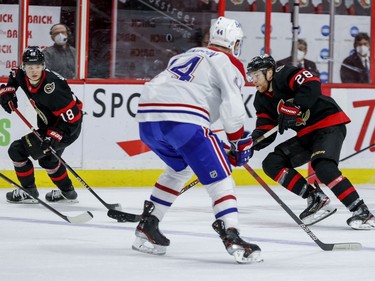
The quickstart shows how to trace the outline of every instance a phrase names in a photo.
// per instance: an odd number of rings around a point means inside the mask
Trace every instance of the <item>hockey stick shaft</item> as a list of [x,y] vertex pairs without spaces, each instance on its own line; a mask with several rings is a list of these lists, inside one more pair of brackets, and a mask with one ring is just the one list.
[[340,250],[360,250],[362,247],[360,243],[353,242],[345,243],[326,244],[319,240],[315,235],[292,211],[263,180],[248,164],[245,164],[244,167],[255,179],[271,196],[288,214],[310,237],[321,249],[325,251]]
[[[49,147],[50,152],[73,174],[78,181],[96,197],[107,209],[121,209],[121,208],[120,204],[109,204],[104,201],[101,197],[97,195],[95,191],[77,174],[65,161],[61,156],[57,154],[55,150],[51,147]],[[11,108],[20,118],[29,128],[40,141],[44,141],[43,140],[41,136],[38,132],[32,125],[23,115],[18,109],[14,107],[14,105],[10,100],[9,104]]]
[[[278,125],[277,125],[255,140],[254,140],[252,145],[250,146],[252,147],[258,144],[267,138],[272,135],[276,132],[278,131]],[[188,184],[184,187],[183,188],[180,192],[180,194],[184,193],[185,192],[189,189],[193,187],[194,186],[199,183],[199,179],[195,179],[195,180]]]
[[32,198],[45,207],[66,221],[70,223],[84,223],[92,219],[93,215],[88,211],[82,214],[75,217],[71,217],[64,215],[52,207],[48,204],[41,200],[37,197],[35,197],[31,194],[23,187],[7,177],[4,174],[0,173],[0,177],[13,186],[20,189],[25,192]]
[[[355,156],[360,153],[369,149],[374,146],[375,146],[375,143],[372,144],[366,147],[361,149],[358,151],[347,156],[342,159],[339,160],[339,162],[342,162],[346,160],[351,158],[351,157]],[[316,173],[312,173],[312,174],[307,176],[306,179],[308,179],[316,175]]]

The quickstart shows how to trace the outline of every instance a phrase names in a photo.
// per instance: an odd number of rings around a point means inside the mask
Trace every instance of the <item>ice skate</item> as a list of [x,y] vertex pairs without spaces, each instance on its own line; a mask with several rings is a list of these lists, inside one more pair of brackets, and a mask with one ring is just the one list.
[[38,203],[38,200],[34,199],[39,197],[39,194],[37,189],[35,185],[31,186],[24,189],[28,191],[28,193],[19,188],[7,193],[6,196],[7,201],[11,203],[36,204]]
[[356,209],[358,210],[354,211],[352,217],[347,220],[347,224],[351,227],[356,230],[368,230],[375,229],[375,219],[373,214],[369,211],[367,206],[365,206],[367,205],[363,203]]
[[67,191],[55,190],[53,190],[47,193],[45,197],[47,201],[52,202],[61,202],[78,203],[77,197],[79,197],[74,189],[71,190]]
[[310,191],[307,198],[307,208],[301,213],[299,217],[303,222],[306,226],[312,225],[326,218],[335,213],[338,209],[330,207],[330,200],[328,196],[324,194],[324,193],[320,188],[317,182],[314,182],[315,188]]
[[263,260],[260,255],[261,251],[258,245],[249,243],[240,238],[239,233],[236,228],[230,228],[226,229],[223,221],[219,219],[213,223],[212,227],[220,236],[228,253],[233,256],[236,262],[241,264],[246,263],[253,263],[262,262]]
[[141,220],[138,225],[135,232],[136,238],[132,246],[132,249],[138,251],[145,253],[156,255],[162,255],[166,254],[166,248],[170,245],[170,241],[160,232],[158,227],[159,221],[157,217],[151,214],[155,207],[153,203],[146,200],[144,204],[144,209]]

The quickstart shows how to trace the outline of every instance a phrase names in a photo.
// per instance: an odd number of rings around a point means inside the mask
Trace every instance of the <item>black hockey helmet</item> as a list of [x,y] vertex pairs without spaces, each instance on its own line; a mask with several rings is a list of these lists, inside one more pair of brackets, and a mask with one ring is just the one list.
[[44,64],[45,62],[45,58],[43,53],[39,47],[37,46],[29,46],[24,50],[22,60],[23,60],[23,64]]
[[272,56],[271,56],[267,54],[263,54],[265,55],[260,55],[255,57],[248,63],[247,68],[247,73],[256,72],[254,71],[262,70],[266,70],[270,68],[272,68],[272,70],[275,70],[276,64],[276,63]]

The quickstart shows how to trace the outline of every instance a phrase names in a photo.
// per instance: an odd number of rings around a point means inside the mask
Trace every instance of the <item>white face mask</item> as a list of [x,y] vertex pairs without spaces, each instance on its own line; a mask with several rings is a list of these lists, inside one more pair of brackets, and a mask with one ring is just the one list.
[[305,52],[298,50],[297,51],[297,61],[302,61],[303,60],[305,56]]
[[54,40],[56,44],[61,46],[66,44],[68,39],[67,36],[61,33],[60,33],[54,37]]
[[369,52],[369,47],[365,45],[360,45],[362,46],[357,46],[356,49],[357,53],[358,53],[362,56],[367,56]]

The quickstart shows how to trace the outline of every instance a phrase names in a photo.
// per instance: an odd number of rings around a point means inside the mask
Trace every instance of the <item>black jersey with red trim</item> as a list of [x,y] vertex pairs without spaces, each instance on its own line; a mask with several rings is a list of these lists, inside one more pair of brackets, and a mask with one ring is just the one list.
[[[257,118],[256,123],[256,127],[252,134],[253,138],[256,139],[271,129],[278,124],[278,107],[279,103],[289,101],[300,107],[303,113],[303,120],[291,129],[297,132],[297,136],[301,137],[318,129],[336,125],[349,123],[350,119],[342,110],[332,97],[323,95],[321,91],[321,84],[319,78],[310,73],[308,70],[286,65],[276,68],[272,81],[272,92],[261,93],[257,91],[255,96],[254,103]],[[273,142],[276,137],[276,133],[274,135],[253,148],[257,150],[261,149]]]
[[20,67],[16,69],[12,69],[7,85],[12,86],[16,88],[21,87],[27,96],[30,102],[37,112],[37,123],[39,129],[44,129],[52,127],[55,128],[63,133],[63,142],[69,142],[70,138],[75,138],[80,133],[82,118],[82,103],[74,94],[65,79],[56,73],[46,69],[42,73],[42,77],[38,85],[34,86],[31,85],[25,73]]

